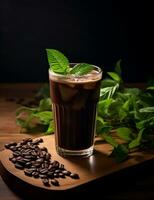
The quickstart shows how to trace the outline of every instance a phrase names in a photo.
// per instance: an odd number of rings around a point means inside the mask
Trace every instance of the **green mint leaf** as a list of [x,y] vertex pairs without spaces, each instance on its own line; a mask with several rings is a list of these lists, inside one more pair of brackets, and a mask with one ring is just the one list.
[[115,71],[120,77],[122,72],[121,68],[121,64],[122,60],[121,59],[117,61],[115,67]]
[[120,108],[118,113],[120,121],[124,120],[127,116],[128,115],[126,111],[121,107]]
[[112,153],[115,157],[116,161],[119,163],[125,161],[128,157],[129,149],[128,151],[127,147],[122,144],[118,144],[118,146],[114,148],[113,153]]
[[154,86],[150,86],[146,89],[149,90],[154,90]]
[[136,126],[138,129],[151,128],[149,127],[154,127],[154,117],[150,117],[144,120],[140,120],[137,124],[136,122]]
[[97,109],[99,115],[103,117],[106,115],[108,115],[108,110],[109,106],[113,103],[114,100],[110,98],[110,99],[101,100],[98,102]]
[[93,70],[93,66],[90,64],[84,63],[81,63],[77,64],[71,69],[70,74],[77,75],[77,76],[84,75],[89,73]]
[[97,135],[101,134],[102,132],[102,128],[104,127],[105,123],[102,117],[98,116],[97,115],[96,126],[96,131]]
[[107,98],[108,99],[112,98],[116,92],[119,87],[119,86],[118,82],[116,85],[109,87],[101,88],[100,91],[100,98],[105,99]]
[[118,83],[114,80],[107,78],[109,79],[105,78],[107,79],[102,80],[101,84],[101,88],[109,87],[114,86]]
[[113,72],[107,72],[108,75],[114,80],[118,82],[122,81],[121,80],[121,78],[117,73]]
[[46,49],[48,61],[50,68],[53,72],[61,74],[67,74],[67,73],[69,69],[69,62],[67,58],[60,52],[58,50],[52,49]]
[[99,121],[103,126],[105,123],[102,117],[98,116],[97,115],[97,119],[96,117],[97,121]]
[[144,129],[141,129],[140,132],[139,132],[137,137],[129,143],[129,149],[135,148],[139,146],[141,144],[142,136]]
[[126,100],[122,107],[125,111],[129,111],[129,108],[132,103],[131,99],[127,99],[129,100]]
[[130,143],[129,144],[129,149],[131,149],[139,146],[140,145],[140,141],[139,141],[136,139],[135,139]]
[[53,121],[53,113],[50,111],[44,111],[42,112],[34,113],[32,116],[39,119],[42,124],[47,125],[49,124],[52,119]]
[[128,95],[138,96],[137,97],[141,94],[141,89],[137,88],[125,88],[123,92],[124,93]]
[[146,108],[141,108],[139,111],[139,112],[144,113],[151,113],[152,112],[153,114],[154,110],[154,107],[144,107]]
[[27,128],[25,126],[25,120],[24,119],[16,118],[16,124],[21,127],[23,128]]
[[40,100],[39,107],[39,111],[51,111],[52,103],[51,102],[51,98],[47,98]]
[[117,135],[122,139],[129,142],[130,141],[132,140],[132,136],[131,133],[132,135],[132,130],[129,128],[125,127],[122,127],[118,128],[114,131],[116,131],[116,135]]
[[54,133],[54,121],[52,119],[49,124],[48,128],[45,133],[45,135],[49,135]]
[[[102,132],[100,135],[106,142],[110,144],[114,147],[117,147],[118,145],[118,144],[112,136],[105,132],[109,132],[107,131],[111,130],[111,127],[110,127],[105,128],[104,126],[104,129],[106,129],[103,134]],[[103,130],[102,129],[102,131],[103,131]]]

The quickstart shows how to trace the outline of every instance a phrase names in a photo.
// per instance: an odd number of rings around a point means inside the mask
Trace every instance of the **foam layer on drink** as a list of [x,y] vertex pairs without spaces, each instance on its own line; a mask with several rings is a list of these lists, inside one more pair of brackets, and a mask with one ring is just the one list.
[[96,68],[96,70],[93,70],[89,73],[85,75],[80,76],[71,74],[63,75],[52,72],[54,71],[49,70],[49,79],[57,82],[66,83],[80,84],[87,83],[95,82],[101,79],[102,77],[102,72],[100,68]]

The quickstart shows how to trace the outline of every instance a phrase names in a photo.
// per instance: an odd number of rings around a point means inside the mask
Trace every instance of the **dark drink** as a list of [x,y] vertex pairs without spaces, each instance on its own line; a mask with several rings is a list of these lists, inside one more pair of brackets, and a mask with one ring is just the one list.
[[56,74],[50,71],[49,70],[50,91],[53,108],[55,125],[55,136],[56,146],[57,152],[61,155],[71,155],[88,156],[92,154],[93,150],[94,139],[95,129],[96,109],[97,103],[99,99],[100,89],[100,85],[102,74],[100,68],[94,66],[94,70],[88,74],[83,76],[63,75]]

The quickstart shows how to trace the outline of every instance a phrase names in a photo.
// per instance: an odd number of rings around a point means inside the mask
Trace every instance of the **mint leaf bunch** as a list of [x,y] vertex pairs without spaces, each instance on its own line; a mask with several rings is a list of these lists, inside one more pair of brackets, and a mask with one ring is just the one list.
[[[39,106],[34,108],[28,107],[23,106],[18,108],[16,111],[16,124],[20,126],[22,128],[21,131],[22,132],[42,132],[46,135],[53,133],[54,131],[53,112],[52,114],[51,107],[51,99],[48,97],[44,97],[46,98],[41,99],[39,103]],[[45,96],[47,95],[46,90],[43,90],[43,88],[41,88],[39,93],[41,96]],[[43,92],[43,93],[40,92],[44,91]],[[45,88],[47,87],[46,85]]]
[[46,49],[48,61],[50,70],[56,73],[64,75],[73,74],[71,75],[80,76],[85,75],[89,73],[93,70],[93,65],[86,63],[81,63],[77,64],[72,68],[69,66],[70,64],[68,59],[64,54],[57,50],[53,49]]
[[117,161],[119,162],[123,161],[128,158],[129,154],[133,151],[137,149],[154,148],[154,95],[153,90],[154,86],[150,85],[147,89],[131,88],[125,86],[121,76],[121,72],[120,61],[118,61],[115,67],[115,71],[107,73],[109,77],[103,80],[101,87],[100,100],[98,104],[97,110],[98,112],[96,128],[97,134],[103,138],[106,142],[111,144],[113,148],[111,155],[114,155]]

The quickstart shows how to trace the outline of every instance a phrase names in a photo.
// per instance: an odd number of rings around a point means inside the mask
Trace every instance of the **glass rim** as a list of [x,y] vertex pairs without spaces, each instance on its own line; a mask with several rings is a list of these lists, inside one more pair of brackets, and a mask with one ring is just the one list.
[[[89,75],[87,74],[83,75],[79,75],[67,74],[62,74],[53,72],[52,69],[48,68],[50,69],[48,70],[50,75],[57,77],[66,78],[74,77],[79,78],[87,77]],[[103,72],[102,68],[101,68],[97,66],[92,64],[92,65],[94,68],[94,70],[98,72],[96,75],[101,75]],[[81,63],[70,63],[68,64],[73,65],[79,64]]]

